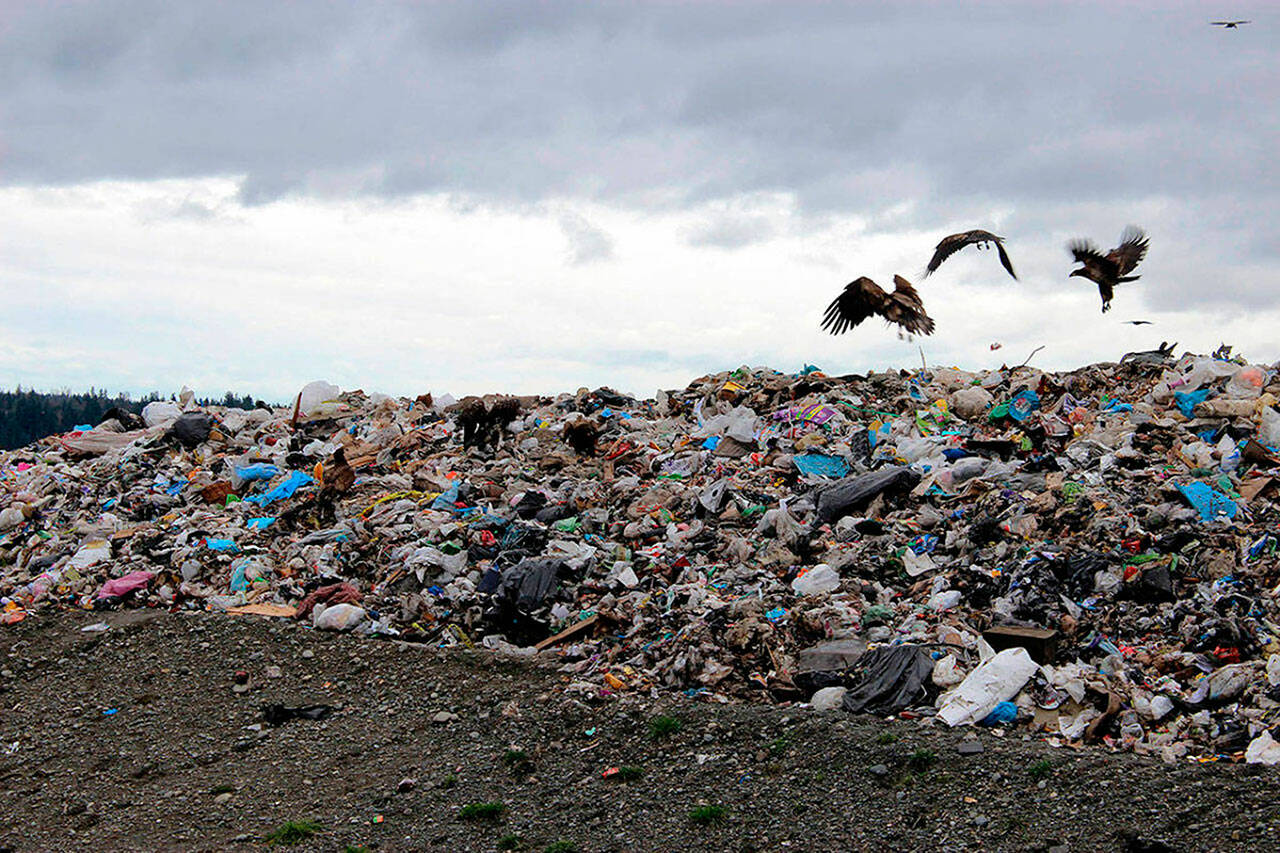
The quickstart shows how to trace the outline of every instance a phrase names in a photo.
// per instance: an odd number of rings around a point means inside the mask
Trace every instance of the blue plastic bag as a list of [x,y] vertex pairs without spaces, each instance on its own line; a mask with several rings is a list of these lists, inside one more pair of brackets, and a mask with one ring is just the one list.
[[1022,422],[1033,412],[1039,408],[1040,401],[1035,391],[1028,389],[1023,389],[1014,396],[1008,405],[1008,415],[1018,422]]
[[273,464],[265,463],[255,463],[236,469],[236,476],[241,480],[247,482],[261,480],[270,480],[277,476],[281,473],[279,468]]
[[211,550],[226,553],[238,553],[239,549],[233,539],[227,539],[205,538],[205,544]]
[[1174,396],[1177,407],[1185,417],[1192,418],[1194,407],[1198,404],[1206,400],[1211,394],[1211,389],[1206,388],[1191,392],[1175,392]]
[[1002,701],[996,705],[994,709],[985,717],[979,723],[979,725],[991,727],[1012,722],[1016,719],[1018,711],[1017,706],[1014,702],[1008,701]]

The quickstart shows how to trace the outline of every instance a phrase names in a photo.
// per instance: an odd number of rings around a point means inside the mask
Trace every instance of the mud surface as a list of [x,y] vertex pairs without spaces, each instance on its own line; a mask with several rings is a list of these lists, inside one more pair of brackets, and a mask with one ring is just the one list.
[[[983,752],[963,755],[957,745],[975,733],[925,729],[920,724],[757,705],[715,705],[670,695],[603,702],[566,695],[566,678],[550,667],[319,632],[268,620],[134,611],[107,615],[109,631],[84,633],[102,614],[33,618],[0,633],[0,847],[14,850],[265,850],[271,833],[287,821],[312,820],[323,828],[289,850],[494,851],[501,843],[536,852],[562,840],[582,851],[751,850],[1243,850],[1270,847],[1280,830],[1275,770],[1222,764],[1169,766],[1133,755],[1051,749],[1037,742],[979,734]],[[341,706],[325,719],[264,724],[263,704]],[[462,820],[465,805],[494,802],[506,807],[496,819]],[[650,723],[659,714],[679,720],[679,730],[655,740]],[[721,806],[722,816],[703,825],[689,816],[699,806]],[[638,768],[637,780],[601,777],[614,766]],[[237,693],[237,670],[249,676]]]

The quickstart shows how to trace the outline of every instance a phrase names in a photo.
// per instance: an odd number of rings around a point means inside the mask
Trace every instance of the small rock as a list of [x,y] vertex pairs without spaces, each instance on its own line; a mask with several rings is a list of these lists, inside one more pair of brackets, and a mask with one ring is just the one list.
[[304,659],[310,659],[314,658],[315,654],[313,650],[309,649],[306,649],[301,652],[301,657]]
[[877,764],[868,768],[870,773],[878,777],[883,777],[887,775],[890,769],[884,764]]
[[982,754],[984,751],[984,747],[981,741],[977,740],[965,740],[960,743],[957,748],[960,755],[969,755]]
[[433,723],[444,724],[452,721],[458,719],[457,715],[445,710],[443,710],[436,713],[432,718]]
[[274,665],[266,666],[265,673],[265,677],[271,679],[276,679],[281,678],[283,674],[281,667]]
[[231,800],[233,795],[229,792],[223,792],[214,797],[214,803],[219,805],[224,804]]
[[989,822],[989,818],[984,815],[978,814],[972,821],[973,825],[977,827],[985,827]]
[[412,778],[405,778],[399,782],[396,789],[398,793],[407,793],[413,790],[416,785],[416,780]]

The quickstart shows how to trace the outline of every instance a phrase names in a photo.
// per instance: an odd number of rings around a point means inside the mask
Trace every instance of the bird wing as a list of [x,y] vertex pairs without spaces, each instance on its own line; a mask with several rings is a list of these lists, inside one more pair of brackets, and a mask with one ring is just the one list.
[[897,324],[912,334],[930,335],[934,331],[935,323],[925,312],[921,299],[912,284],[900,275],[894,275],[895,291],[887,297],[885,309],[880,312],[887,320]]
[[1107,257],[1103,255],[1094,243],[1086,239],[1077,239],[1068,244],[1068,249],[1072,254],[1075,262],[1083,264],[1088,271],[1095,272],[1109,273],[1111,277],[1119,276],[1115,271],[1115,263]]
[[1001,264],[1016,281],[1018,278],[1014,270],[1010,259],[1000,240],[996,240],[995,244]]
[[873,281],[869,277],[862,276],[848,284],[842,293],[830,303],[820,326],[834,335],[841,334],[858,325],[874,314],[883,314],[889,296]]
[[942,263],[953,254],[966,246],[979,242],[988,241],[998,241],[996,237],[988,232],[980,230],[969,231],[953,234],[943,238],[938,244],[924,274],[926,276],[937,270]]
[[1139,228],[1135,226],[1127,226],[1121,236],[1121,242],[1119,246],[1108,254],[1107,258],[1115,264],[1120,275],[1128,274],[1142,261],[1148,250],[1149,240],[1146,234]]

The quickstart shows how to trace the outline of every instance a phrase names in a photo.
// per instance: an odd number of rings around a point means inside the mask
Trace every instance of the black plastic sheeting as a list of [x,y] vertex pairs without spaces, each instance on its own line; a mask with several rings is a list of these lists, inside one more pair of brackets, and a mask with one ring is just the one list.
[[858,663],[864,667],[861,679],[844,697],[843,708],[849,712],[885,715],[894,714],[915,703],[925,695],[934,663],[928,648],[920,645],[904,645],[877,648],[867,653]]

